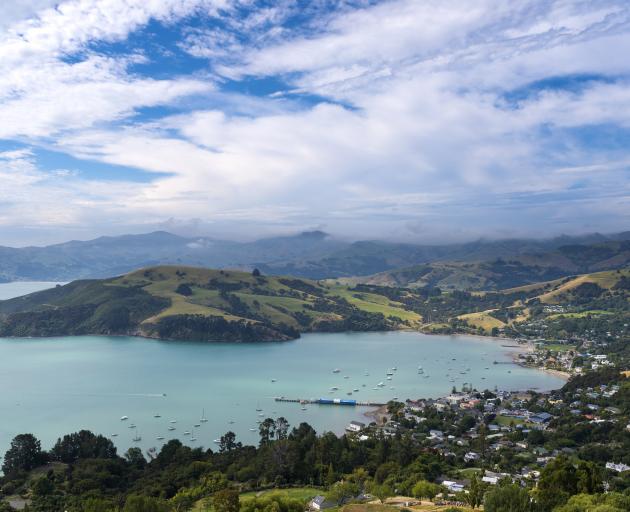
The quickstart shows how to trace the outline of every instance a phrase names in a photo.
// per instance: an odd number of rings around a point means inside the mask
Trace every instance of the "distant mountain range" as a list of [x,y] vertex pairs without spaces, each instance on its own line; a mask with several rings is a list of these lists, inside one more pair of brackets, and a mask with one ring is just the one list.
[[516,287],[538,282],[553,280],[567,276],[623,268],[630,265],[630,241],[624,240],[582,245],[565,245],[548,252],[535,252],[478,262],[437,262],[422,264],[386,271],[370,276],[363,276],[341,279],[346,284],[352,285],[357,283],[385,286],[416,288],[428,286],[444,289],[475,290],[499,290]]
[[[112,277],[143,267],[170,264],[249,270],[257,266],[264,274],[285,275],[315,279],[381,275],[373,277],[374,282],[390,282],[400,285],[443,285],[454,288],[470,287],[475,289],[514,286],[575,273],[618,268],[627,264],[630,232],[609,235],[595,234],[576,237],[566,236],[543,240],[481,240],[463,244],[425,245],[370,241],[346,242],[335,239],[321,231],[306,232],[291,236],[267,238],[252,242],[236,242],[203,237],[185,237],[159,231],[147,234],[103,237],[87,241],[74,241],[42,247],[9,248],[0,246],[0,281],[31,280],[69,281],[74,279]],[[522,277],[513,280],[502,278],[516,271]],[[498,268],[497,258],[507,265],[503,270]],[[472,274],[469,287],[464,276]]]

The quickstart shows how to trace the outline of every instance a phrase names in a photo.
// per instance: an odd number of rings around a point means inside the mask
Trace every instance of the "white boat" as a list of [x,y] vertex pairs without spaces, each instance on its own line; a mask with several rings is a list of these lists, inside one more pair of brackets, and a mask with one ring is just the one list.
[[355,392],[359,392],[359,390],[360,389],[356,388],[352,390]]
[[198,428],[202,425],[199,424],[194,424],[194,427]]
[[128,420],[128,416],[122,416],[120,419],[121,421],[125,421]]
[[337,391],[339,388],[335,386],[334,386],[329,389],[332,391]]
[[164,440],[164,437],[162,436],[158,436],[157,435],[156,440]]
[[248,429],[252,432],[254,432],[258,430],[255,428],[252,428]]
[[333,371],[333,373],[340,373],[341,370],[337,368],[336,367]]
[[177,420],[171,420],[170,423],[173,424],[177,423]]
[[133,424],[132,424],[127,427],[131,429],[135,428],[137,427]]
[[116,437],[119,435],[117,433],[113,433],[112,432],[111,437]]
[[391,376],[387,376],[387,380],[392,380],[392,377]]
[[382,381],[378,383],[377,386],[380,387],[385,387],[383,386],[385,385]]
[[189,431],[184,431],[183,435],[184,434],[185,435],[189,435],[192,433]]
[[391,367],[392,371],[397,371],[397,367],[392,367],[392,369]]
[[221,442],[221,440],[219,439],[214,439],[213,442],[217,444],[220,444]]
[[134,442],[139,442],[143,439],[138,435],[136,428],[136,432],[134,438],[131,440]]
[[176,428],[172,426],[169,426],[168,429],[169,431],[173,431],[177,429]]
[[194,434],[194,428],[193,428],[191,436],[189,440],[191,441],[195,441],[197,440]]
[[308,409],[304,406],[302,406],[301,409],[302,411],[306,411]]
[[204,423],[208,421],[208,420],[205,416],[205,409],[202,409],[202,417],[201,415],[200,423]]

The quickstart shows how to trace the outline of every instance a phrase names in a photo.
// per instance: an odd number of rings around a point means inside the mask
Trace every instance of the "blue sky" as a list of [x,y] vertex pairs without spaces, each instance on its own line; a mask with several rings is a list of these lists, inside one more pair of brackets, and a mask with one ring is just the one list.
[[24,245],[166,228],[181,233],[245,239],[316,228],[350,239],[381,238],[430,243],[489,237],[539,236],[628,229],[630,184],[630,9],[626,1],[443,0],[337,1],[121,0],[24,0],[0,5],[0,245]]

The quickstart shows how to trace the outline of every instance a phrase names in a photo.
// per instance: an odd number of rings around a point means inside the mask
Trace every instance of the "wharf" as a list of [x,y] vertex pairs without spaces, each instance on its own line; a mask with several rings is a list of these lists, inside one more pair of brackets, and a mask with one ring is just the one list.
[[367,401],[360,401],[349,399],[336,399],[330,398],[308,399],[294,399],[282,397],[275,397],[275,402],[295,403],[306,404],[329,405],[355,406],[378,407],[386,405],[386,403],[373,402]]

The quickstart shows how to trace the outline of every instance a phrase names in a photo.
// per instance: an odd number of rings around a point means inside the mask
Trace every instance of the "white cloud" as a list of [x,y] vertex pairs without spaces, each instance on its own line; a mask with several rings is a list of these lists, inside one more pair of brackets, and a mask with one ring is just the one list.
[[[297,27],[284,24],[295,11],[290,2],[270,8],[253,9],[238,19],[225,3],[187,0],[152,1],[76,0],[9,31],[0,43],[0,99],[0,138],[45,139],[47,146],[82,159],[158,172],[160,176],[147,183],[104,185],[103,181],[89,182],[63,172],[46,173],[38,169],[33,154],[0,156],[1,174],[13,177],[12,188],[3,196],[10,206],[0,208],[0,225],[24,218],[68,225],[87,225],[132,218],[135,224],[189,218],[221,226],[311,226],[319,223],[355,236],[436,236],[447,231],[454,236],[487,234],[589,229],[621,229],[630,217],[626,151],[591,148],[563,133],[569,129],[606,124],[621,129],[628,128],[630,62],[624,56],[630,52],[629,8],[621,2],[578,2],[433,0],[429,1],[394,0],[360,8],[343,7]],[[199,8],[220,16],[223,29],[188,29],[180,47],[195,55],[208,58],[213,70],[230,77],[283,77],[289,85],[272,99],[225,93],[201,75],[157,80],[133,75],[129,68],[142,54],[105,56],[88,49],[88,42],[122,40],[151,18],[176,23]],[[609,75],[608,82],[594,80],[575,91],[561,89],[533,91],[514,104],[505,99],[506,92],[554,75]],[[202,95],[216,106],[195,106],[181,114],[142,122],[132,117],[143,106],[172,105],[189,95]],[[307,93],[330,97],[331,103],[294,105],[288,99]],[[79,61],[63,58],[79,50]],[[215,11],[223,5],[230,14]]]

